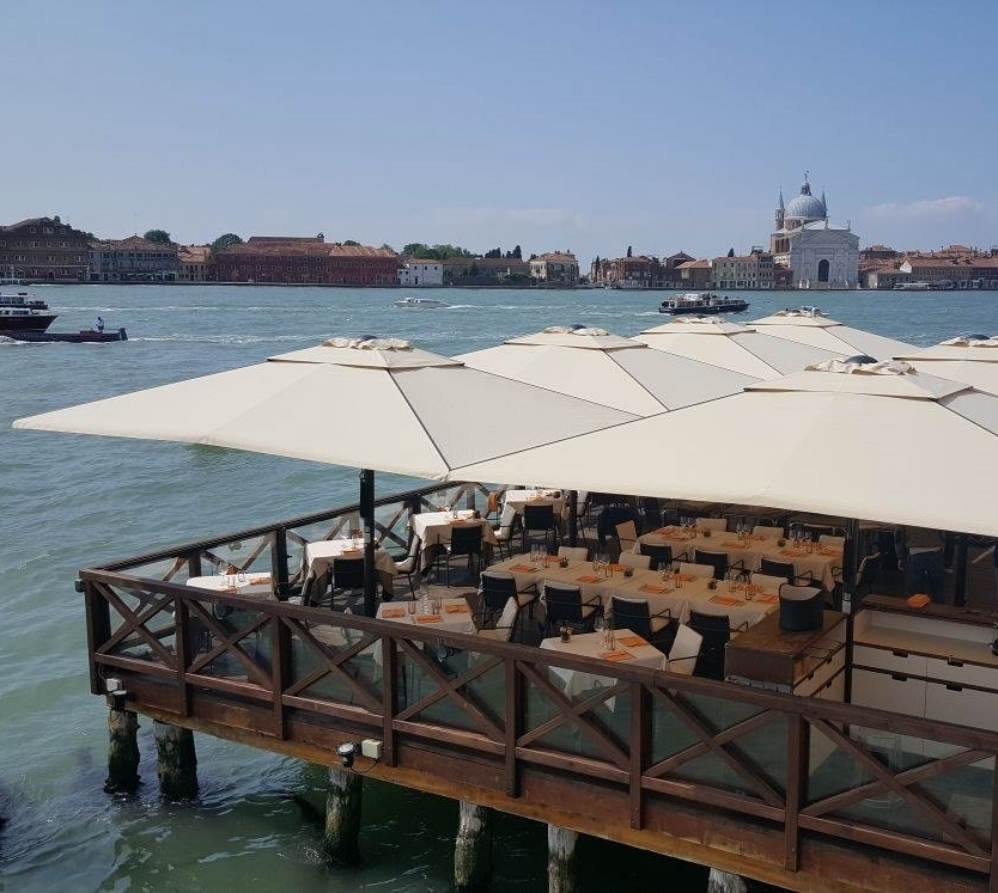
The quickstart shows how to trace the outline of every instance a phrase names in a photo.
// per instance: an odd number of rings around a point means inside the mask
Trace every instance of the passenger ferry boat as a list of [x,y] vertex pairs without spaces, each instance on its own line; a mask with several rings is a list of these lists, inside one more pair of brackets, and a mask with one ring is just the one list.
[[445,302],[439,300],[427,298],[409,296],[395,302],[395,306],[405,308],[432,308],[449,307],[450,305]]
[[687,293],[676,295],[662,302],[658,312],[676,315],[688,314],[707,315],[726,313],[738,313],[746,311],[750,305],[745,299],[722,296],[711,293]]
[[44,332],[58,316],[50,312],[46,302],[30,298],[27,292],[19,292],[15,294],[0,294],[0,332]]

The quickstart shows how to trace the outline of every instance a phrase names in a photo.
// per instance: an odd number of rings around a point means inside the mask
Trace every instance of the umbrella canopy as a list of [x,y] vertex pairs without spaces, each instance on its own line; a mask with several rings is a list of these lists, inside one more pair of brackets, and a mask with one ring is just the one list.
[[772,507],[989,535],[998,535],[998,474],[998,396],[979,392],[966,385],[917,372],[907,365],[827,363],[783,378],[754,384],[741,394],[457,470],[454,475],[466,480],[531,480],[544,485],[695,500]]
[[635,339],[657,350],[685,357],[761,379],[769,379],[799,370],[809,363],[839,357],[841,353],[762,334],[747,326],[727,322],[721,317],[682,317],[671,322],[642,331]]
[[931,374],[966,382],[983,391],[998,394],[998,336],[972,335],[954,338],[923,350],[899,354],[897,358],[907,361],[918,370]]
[[739,372],[651,349],[645,344],[594,328],[551,327],[542,332],[510,339],[499,346],[462,355],[456,358],[471,367],[612,407],[641,416],[647,416],[735,394],[757,379]]
[[795,310],[785,310],[749,323],[759,331],[775,337],[832,351],[841,357],[856,355],[866,355],[878,360],[889,360],[903,352],[915,349],[913,345],[847,326],[823,315],[819,308],[805,307]]
[[265,363],[127,394],[19,420],[13,426],[20,428],[206,444],[441,480],[455,467],[634,419],[633,415],[472,369],[453,359],[413,348],[405,340],[371,339],[331,339],[322,345],[269,358]]

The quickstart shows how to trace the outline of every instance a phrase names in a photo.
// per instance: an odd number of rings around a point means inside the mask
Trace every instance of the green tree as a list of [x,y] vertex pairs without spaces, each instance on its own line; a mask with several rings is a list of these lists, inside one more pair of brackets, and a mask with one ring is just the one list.
[[171,244],[172,242],[170,235],[167,231],[160,229],[153,229],[144,233],[143,238],[154,243],[167,244]]
[[633,256],[632,251],[632,246],[628,246],[626,254],[627,257],[630,258]]
[[736,257],[735,256],[735,252],[733,247],[732,246],[727,254],[727,257],[732,258]]
[[241,244],[243,241],[241,237],[234,233],[225,233],[212,242],[210,246],[213,254],[223,251],[232,245]]
[[355,240],[348,239],[342,243],[344,246],[359,247],[361,243]]
[[513,258],[518,260],[522,260],[522,251],[521,246],[517,244],[514,248],[512,254]]

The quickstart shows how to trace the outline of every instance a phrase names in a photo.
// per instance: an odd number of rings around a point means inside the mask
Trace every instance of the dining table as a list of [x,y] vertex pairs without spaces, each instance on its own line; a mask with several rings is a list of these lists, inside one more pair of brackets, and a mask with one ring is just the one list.
[[237,573],[190,577],[186,581],[187,586],[214,592],[240,596],[260,598],[266,600],[276,600],[271,573],[253,573],[239,572]]
[[[335,563],[337,559],[353,560],[364,559],[364,540],[358,537],[352,537],[316,541],[306,543],[302,557],[301,574],[303,585],[303,595],[307,597],[318,580],[335,569]],[[394,578],[397,573],[395,562],[389,552],[379,546],[375,550],[375,569],[383,589],[388,592],[392,591]]]
[[[660,670],[667,670],[667,656],[640,636],[627,629],[614,630],[612,644],[608,644],[603,632],[573,634],[566,639],[560,636],[546,638],[541,641],[539,648],[559,653],[632,666],[642,666]],[[551,672],[561,683],[565,694],[573,698],[594,688],[607,687],[616,684],[616,678],[603,676],[596,671],[590,672],[551,665]],[[612,698],[607,707],[613,710]]]
[[647,601],[652,615],[664,612],[684,623],[689,620],[691,611],[728,616],[733,634],[754,625],[779,608],[779,598],[777,590],[753,587],[738,581],[719,581],[690,574],[664,574],[658,571],[634,569],[628,574],[622,565],[610,565],[603,569],[595,569],[589,561],[559,559],[553,556],[536,562],[522,555],[492,564],[487,570],[509,572],[513,577],[519,590],[535,585],[542,597],[545,582],[550,580],[581,587],[583,601],[598,598],[607,613],[612,610],[612,597]]
[[[454,633],[476,634],[477,630],[469,603],[463,598],[454,597],[432,600],[428,606],[418,600],[399,602],[380,603],[377,610],[377,618],[413,626],[417,628]],[[428,611],[420,610],[425,607],[429,607]]]
[[824,547],[817,543],[801,543],[753,534],[746,536],[720,531],[689,530],[671,525],[638,536],[633,551],[639,553],[641,543],[669,545],[676,559],[684,554],[693,562],[696,549],[726,553],[731,565],[750,571],[760,570],[762,557],[777,561],[793,563],[796,577],[810,577],[830,592],[837,582],[837,575],[843,563],[843,549]]
[[525,505],[552,505],[556,519],[562,519],[565,513],[565,498],[563,491],[557,490],[531,489],[513,489],[505,491],[504,502],[499,524],[500,528],[511,527],[518,515],[522,514]]

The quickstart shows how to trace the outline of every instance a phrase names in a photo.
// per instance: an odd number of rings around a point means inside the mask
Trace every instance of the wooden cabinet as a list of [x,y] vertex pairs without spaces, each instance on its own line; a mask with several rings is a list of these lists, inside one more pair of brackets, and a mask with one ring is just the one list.
[[825,610],[822,628],[806,631],[788,631],[780,629],[778,614],[774,613],[729,642],[726,647],[725,672],[727,680],[797,695],[841,699],[844,687],[846,628],[845,614]]
[[990,651],[998,618],[994,613],[936,606],[918,610],[910,609],[903,600],[872,596],[855,616],[853,626],[851,701],[855,704],[985,729],[998,730],[998,658]]

